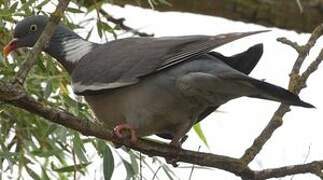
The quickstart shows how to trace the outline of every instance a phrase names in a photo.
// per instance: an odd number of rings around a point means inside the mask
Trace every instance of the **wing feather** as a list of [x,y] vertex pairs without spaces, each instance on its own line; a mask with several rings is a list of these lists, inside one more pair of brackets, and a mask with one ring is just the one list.
[[146,76],[153,73],[166,69],[182,62],[192,57],[201,55],[206,53],[217,47],[241,38],[266,31],[252,31],[254,32],[233,33],[223,34],[215,36],[185,36],[175,37],[153,38],[130,38],[113,41],[100,46],[81,58],[79,63],[72,72],[72,85],[74,92],[81,95],[85,95],[86,93],[111,89],[132,85],[140,81],[140,77]]

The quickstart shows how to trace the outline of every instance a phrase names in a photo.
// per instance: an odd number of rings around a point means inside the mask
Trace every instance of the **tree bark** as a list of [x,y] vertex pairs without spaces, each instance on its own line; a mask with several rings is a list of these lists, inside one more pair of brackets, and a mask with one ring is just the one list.
[[[299,0],[300,4],[297,3],[297,0],[200,0],[196,1],[174,0],[167,0],[172,5],[160,4],[154,6],[155,10],[166,11],[180,11],[211,15],[218,16],[234,20],[259,24],[267,26],[272,26],[302,32],[310,32],[323,21],[323,0]],[[147,0],[136,1],[132,0],[117,0],[112,3],[119,5],[131,4],[149,8],[150,6]]]

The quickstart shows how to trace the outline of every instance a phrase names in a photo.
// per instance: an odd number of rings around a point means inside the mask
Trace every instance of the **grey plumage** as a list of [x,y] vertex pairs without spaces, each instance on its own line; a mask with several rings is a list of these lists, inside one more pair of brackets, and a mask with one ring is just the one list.
[[[95,93],[100,90],[111,89],[131,85],[139,82],[140,78],[148,75],[176,65],[184,61],[192,59],[191,57],[202,55],[214,48],[240,38],[250,35],[262,32],[231,33],[215,36],[187,36],[175,37],[153,38],[130,38],[113,41],[103,45],[95,49],[81,59],[75,70],[72,74],[72,85],[76,93],[81,95]],[[101,69],[96,67],[105,67]],[[92,82],[94,78],[96,82]]]
[[[144,136],[156,134],[166,138],[171,138],[173,143],[178,143],[193,124],[198,122],[223,104],[232,99],[244,96],[273,100],[291,105],[306,107],[314,107],[298,98],[299,97],[282,88],[247,76],[257,63],[262,53],[262,45],[256,45],[244,53],[231,57],[226,57],[218,53],[208,52],[217,47],[243,37],[262,32],[262,31],[239,33],[231,33],[214,36],[188,36],[157,38],[130,38],[109,42],[105,44],[97,44],[86,41],[60,24],[46,50],[45,51],[59,60],[72,76],[72,87],[76,94],[83,95],[98,119],[106,127],[111,129],[120,124],[129,124],[135,129],[138,136]],[[40,16],[33,16],[19,22],[15,30],[16,37],[29,42],[19,42],[25,46],[33,46],[44,26],[47,18]],[[31,24],[38,24],[40,32],[31,33],[27,30]],[[72,52],[82,51],[80,56],[74,56]]]

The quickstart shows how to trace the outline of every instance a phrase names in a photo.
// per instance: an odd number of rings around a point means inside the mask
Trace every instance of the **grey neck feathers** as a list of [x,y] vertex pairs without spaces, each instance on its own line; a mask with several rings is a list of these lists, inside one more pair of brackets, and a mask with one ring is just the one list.
[[61,25],[59,25],[50,41],[49,45],[45,50],[48,54],[54,57],[64,66],[67,71],[71,74],[74,68],[82,57],[90,52],[94,48],[98,46],[100,44],[93,43],[85,40],[75,33]]

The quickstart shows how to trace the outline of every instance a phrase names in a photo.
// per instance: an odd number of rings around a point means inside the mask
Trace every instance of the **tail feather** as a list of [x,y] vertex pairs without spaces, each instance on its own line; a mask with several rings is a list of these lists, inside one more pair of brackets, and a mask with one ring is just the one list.
[[255,86],[259,89],[265,93],[263,93],[251,96],[249,97],[254,97],[263,99],[267,99],[276,101],[281,102],[285,104],[303,107],[308,108],[313,108],[315,107],[311,104],[303,101],[299,98],[299,96],[285,89],[278,86],[273,85],[265,82],[253,79],[252,80],[251,78],[250,83]]
[[221,60],[227,64],[231,67],[245,74],[249,74],[254,68],[260,59],[263,53],[263,44],[257,44],[249,48],[245,51],[243,52],[230,57],[223,56],[222,54],[215,52],[209,52],[209,54]]

